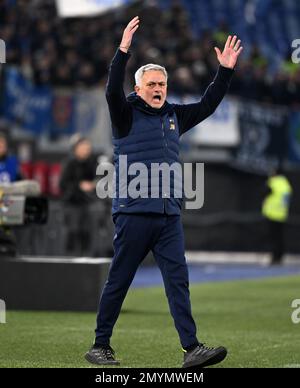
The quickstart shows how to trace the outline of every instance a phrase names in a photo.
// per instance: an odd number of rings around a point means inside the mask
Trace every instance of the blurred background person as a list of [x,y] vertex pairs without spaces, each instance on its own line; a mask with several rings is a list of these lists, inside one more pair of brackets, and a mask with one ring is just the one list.
[[96,185],[95,180],[97,164],[97,158],[93,155],[91,142],[86,138],[76,134],[71,139],[71,154],[65,161],[60,181],[60,186],[64,203],[65,222],[66,230],[66,251],[71,254],[95,256],[96,252],[95,241],[95,236],[99,227],[99,218],[97,210],[97,199],[95,189]]
[[[4,201],[3,203],[3,192],[1,189],[1,185],[6,186],[22,178],[19,169],[19,163],[17,157],[9,152],[8,141],[6,134],[0,132],[0,212],[5,211],[6,206]],[[9,226],[0,225],[0,256],[8,256],[13,257],[17,255],[17,251],[16,240],[14,234],[12,230]]]
[[8,141],[7,137],[4,133],[0,133],[0,184],[10,183],[14,182],[22,178],[19,169],[19,163],[17,157],[14,155],[10,154],[8,146]]
[[281,169],[278,169],[273,171],[267,181],[268,193],[263,202],[262,211],[263,216],[267,219],[268,223],[269,235],[271,247],[271,265],[278,265],[282,263],[283,256],[285,252],[284,232],[285,228],[284,227],[288,219],[292,190],[291,184],[287,178],[283,173]]

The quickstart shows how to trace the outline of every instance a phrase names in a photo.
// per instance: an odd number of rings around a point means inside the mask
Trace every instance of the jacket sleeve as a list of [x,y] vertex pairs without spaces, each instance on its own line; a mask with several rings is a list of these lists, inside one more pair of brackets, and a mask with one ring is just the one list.
[[126,136],[129,132],[132,121],[132,112],[129,103],[127,102],[123,87],[124,82],[126,65],[130,57],[130,53],[125,53],[118,49],[111,63],[106,88],[106,97],[108,104],[112,124],[113,134],[114,137],[119,138]]
[[63,199],[67,201],[72,199],[73,198],[78,196],[80,191],[79,184],[79,183],[74,174],[74,169],[70,160],[68,160],[64,163],[59,184],[62,193]]
[[178,119],[180,136],[181,135],[198,124],[212,114],[216,109],[224,97],[229,87],[230,83],[234,70],[232,69],[226,68],[220,65],[217,73],[212,83],[208,87],[205,92],[200,101],[196,103],[183,105],[174,105],[174,109]]

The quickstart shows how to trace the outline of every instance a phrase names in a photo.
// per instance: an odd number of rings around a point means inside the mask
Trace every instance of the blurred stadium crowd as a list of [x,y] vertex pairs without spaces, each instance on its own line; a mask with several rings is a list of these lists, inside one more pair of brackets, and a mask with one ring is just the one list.
[[[50,198],[50,215],[47,226],[23,230],[17,237],[24,254],[36,254],[59,255],[65,252],[64,244],[67,227],[72,235],[69,240],[80,242],[73,235],[87,236],[86,230],[72,231],[70,227],[76,223],[70,214],[76,216],[73,202],[65,220],[61,214],[68,211],[61,182],[66,162],[71,164],[70,172],[75,172],[73,149],[70,145],[70,136],[80,133],[87,137],[93,147],[92,163],[85,162],[93,168],[85,177],[84,162],[78,160],[77,180],[90,180],[94,170],[94,154],[110,158],[112,149],[110,122],[104,90],[111,60],[120,42],[124,27],[132,17],[139,15],[141,24],[132,46],[132,56],[128,64],[124,91],[132,92],[136,68],[148,63],[157,63],[166,67],[169,74],[168,88],[171,97],[185,103],[199,97],[213,78],[218,67],[214,46],[222,48],[229,34],[237,34],[242,41],[244,48],[229,90],[230,95],[237,98],[226,98],[204,130],[199,127],[181,149],[189,161],[206,161],[206,202],[204,208],[185,216],[185,226],[188,244],[193,249],[265,249],[265,231],[260,212],[261,201],[264,194],[266,172],[273,164],[286,162],[294,174],[291,178],[295,199],[292,205],[293,224],[289,233],[290,245],[294,251],[299,250],[298,241],[300,203],[298,186],[300,165],[300,65],[291,61],[293,39],[300,38],[300,1],[294,0],[140,0],[98,16],[69,18],[59,17],[55,0],[0,0],[0,38],[6,43],[6,62],[1,68],[0,127],[7,134],[9,149],[19,157],[22,176],[39,182],[42,194]],[[110,253],[112,228],[110,217],[110,202],[99,202],[99,222],[103,228],[94,238],[107,243],[102,252],[96,249],[94,255]],[[215,136],[205,142],[205,134]],[[82,255],[83,249],[78,248],[77,253]],[[83,225],[78,215],[78,224]]]
[[[178,94],[202,93],[215,74],[217,63],[213,46],[222,47],[228,34],[238,32],[241,36],[241,31],[234,30],[220,17],[201,27],[204,18],[210,5],[212,13],[218,15],[218,5],[228,7],[228,14],[235,3],[242,7],[245,19],[244,26],[251,15],[251,0],[219,2],[168,0],[139,2],[118,12],[110,12],[98,17],[62,19],[58,17],[54,1],[2,0],[0,8],[0,36],[7,44],[7,63],[22,67],[23,73],[31,77],[36,85],[47,85],[63,87],[105,85],[109,64],[121,37],[123,27],[133,15],[138,14],[143,24],[133,46],[134,54],[127,69],[131,76],[135,69],[145,63],[152,62],[164,65],[169,73],[169,91]],[[258,45],[259,40],[254,39],[247,47],[239,65],[239,70],[233,80],[230,90],[231,94],[260,101],[286,105],[300,105],[300,67],[291,62],[291,42],[285,42],[278,58],[278,51],[272,59],[272,52],[267,53]],[[296,2],[277,0],[272,1],[268,0],[263,3],[268,6],[260,16],[261,18],[274,8],[279,22],[282,9],[290,9],[293,18],[299,18],[300,9]],[[290,14],[285,12],[282,16],[283,27],[289,20]],[[279,29],[267,33],[275,39]],[[133,79],[128,77],[127,86],[131,90]],[[247,32],[251,35],[251,23],[249,19]],[[291,5],[296,8],[287,8]]]

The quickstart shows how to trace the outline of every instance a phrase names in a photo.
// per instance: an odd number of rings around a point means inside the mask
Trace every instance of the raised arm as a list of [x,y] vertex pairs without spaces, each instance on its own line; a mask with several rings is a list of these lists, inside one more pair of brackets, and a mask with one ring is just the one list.
[[117,138],[123,137],[127,135],[131,126],[131,120],[132,116],[130,107],[127,101],[123,88],[126,65],[130,55],[128,52],[131,44],[133,35],[139,25],[139,21],[138,17],[133,18],[124,30],[121,43],[111,63],[109,71],[108,81],[106,87],[106,98],[108,103],[113,129],[113,135]]
[[131,45],[132,40],[134,33],[135,33],[139,26],[139,18],[137,15],[136,17],[132,19],[124,30],[120,46],[120,50],[126,53],[127,53]]
[[179,122],[180,135],[184,133],[211,115],[216,109],[224,97],[229,87],[230,83],[238,57],[243,49],[240,45],[241,41],[235,36],[233,38],[229,36],[222,52],[216,47],[215,48],[218,60],[220,64],[218,71],[212,83],[208,87],[200,101],[196,103],[183,105],[173,105]]

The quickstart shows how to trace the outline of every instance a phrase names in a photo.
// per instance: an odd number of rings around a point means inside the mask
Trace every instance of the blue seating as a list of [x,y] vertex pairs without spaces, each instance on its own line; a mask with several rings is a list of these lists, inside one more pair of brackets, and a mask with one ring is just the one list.
[[[272,57],[279,55],[284,56],[287,52],[291,45],[292,40],[300,37],[300,1],[294,0],[271,0],[257,1],[257,5],[255,14],[256,18],[256,24],[250,25],[246,22],[245,15],[245,6],[248,0],[181,0],[181,4],[185,7],[190,17],[192,27],[196,36],[200,37],[205,29],[217,29],[221,21],[225,21],[229,27],[231,31],[238,34],[244,42],[256,43],[260,46],[265,55]],[[165,7],[171,5],[172,0],[160,0],[161,5]]]

